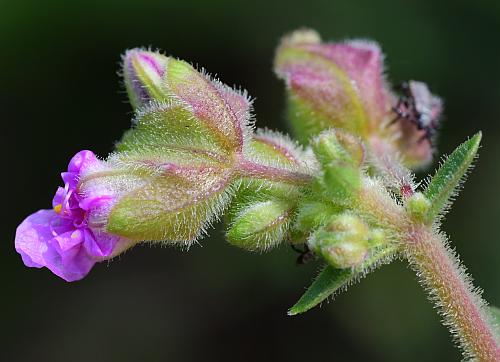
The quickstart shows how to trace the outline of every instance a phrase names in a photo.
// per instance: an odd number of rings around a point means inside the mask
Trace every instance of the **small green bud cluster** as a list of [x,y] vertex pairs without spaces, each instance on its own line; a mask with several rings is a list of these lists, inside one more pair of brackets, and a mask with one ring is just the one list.
[[308,247],[333,267],[340,269],[361,267],[367,258],[386,246],[391,239],[388,232],[382,226],[377,224],[364,213],[360,205],[361,192],[365,180],[369,178],[366,171],[365,162],[365,148],[361,140],[345,131],[337,129],[330,129],[323,132],[313,139],[311,145],[320,166],[319,176],[314,181],[311,194],[305,197],[299,207],[295,227],[307,235],[311,233],[307,240]]
[[308,243],[309,247],[315,252],[321,255],[332,266],[343,269],[359,265],[365,258],[368,252],[368,246],[369,227],[358,217],[348,213],[344,213],[335,216],[324,226],[315,231],[311,236]]

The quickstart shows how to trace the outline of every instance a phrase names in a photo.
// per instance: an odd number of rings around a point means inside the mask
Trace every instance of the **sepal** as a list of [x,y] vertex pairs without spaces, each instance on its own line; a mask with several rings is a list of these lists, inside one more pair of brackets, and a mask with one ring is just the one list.
[[108,228],[109,232],[127,237],[133,240],[165,241],[169,243],[178,243],[188,246],[194,241],[199,238],[209,225],[221,214],[231,197],[231,174],[226,170],[208,171],[186,172],[178,174],[167,173],[150,179],[145,186],[139,188],[125,195],[112,209],[109,217]]

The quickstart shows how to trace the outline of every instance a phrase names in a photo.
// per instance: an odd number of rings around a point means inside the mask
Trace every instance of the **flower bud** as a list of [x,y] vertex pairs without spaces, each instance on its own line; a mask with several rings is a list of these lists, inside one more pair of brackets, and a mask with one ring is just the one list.
[[[313,157],[287,137],[279,133],[266,130],[258,130],[244,148],[244,162],[248,162],[248,170],[255,175],[251,178],[243,177],[234,197],[227,214],[226,220],[229,225],[227,236],[229,243],[253,251],[257,250],[264,251],[277,245],[291,234],[291,222],[295,213],[297,203],[302,195],[302,185],[291,182],[284,182],[277,176],[282,172],[309,175],[315,167]],[[268,168],[267,178],[259,178],[259,170],[263,167]]]
[[[157,59],[164,59],[160,87],[164,100],[151,102],[137,111],[133,129],[127,132],[117,147],[118,152],[112,155],[108,161],[142,180],[142,186],[130,189],[113,207],[109,215],[108,231],[138,241],[149,240],[180,244],[190,246],[220,214],[225,208],[234,192],[238,176],[235,170],[235,164],[240,158],[251,134],[250,119],[251,103],[245,93],[238,92],[196,70],[184,61],[157,55]],[[113,182],[114,176],[108,176],[109,182]]]
[[339,129],[334,130],[330,129],[323,132],[312,140],[312,146],[315,154],[321,164],[326,165],[334,160],[341,161],[359,167],[363,164],[365,153],[364,147],[361,141],[351,134]]
[[264,251],[274,247],[284,240],[288,233],[293,214],[294,204],[283,200],[273,199],[270,200],[251,203],[241,208],[237,214],[233,219],[226,235],[229,242],[233,245],[252,251]]
[[406,204],[406,209],[412,218],[416,220],[423,221],[425,220],[427,212],[428,212],[431,206],[431,202],[424,194],[420,192],[415,192],[411,197],[407,199]]
[[344,214],[334,217],[329,223],[312,234],[308,242],[309,248],[319,254],[331,265],[341,269],[355,267],[362,263],[368,252],[368,241],[369,230],[366,224],[357,217],[350,214]]
[[155,52],[148,51],[141,49],[133,49],[126,52],[123,58],[123,73],[124,81],[130,102],[134,109],[143,106],[154,100],[161,101],[165,100],[166,96],[162,86],[163,78],[168,60],[167,57]]
[[165,56],[159,53],[136,49],[132,49],[125,54],[124,59],[123,72],[126,86],[132,105],[136,108],[144,107],[154,101],[157,105],[173,101],[183,104],[190,109],[191,113],[203,123],[209,132],[217,138],[217,143],[222,144],[228,151],[235,148],[242,149],[244,140],[250,134],[251,102],[245,92],[238,92],[200,72],[184,61]]
[[299,30],[284,38],[276,51],[275,70],[278,76],[285,81],[288,95],[288,113],[295,134],[300,141],[305,143],[312,137],[329,128],[341,128],[359,137],[364,141],[377,144],[379,138],[391,148],[391,152],[400,154],[406,166],[415,169],[426,165],[433,159],[433,140],[439,124],[439,117],[442,110],[442,101],[431,93],[425,83],[413,81],[408,82],[400,97],[394,94],[383,77],[383,55],[378,45],[374,42],[359,40],[335,43],[322,43],[318,34],[308,30]]
[[382,74],[382,53],[376,43],[364,41],[353,41],[342,43],[321,43],[319,36],[308,31],[300,30],[284,38],[276,53],[275,68],[277,75],[285,80],[289,96],[289,114],[297,137],[304,142],[324,129],[335,127],[347,130],[363,138],[367,136],[371,129],[382,122],[390,107],[389,101]]

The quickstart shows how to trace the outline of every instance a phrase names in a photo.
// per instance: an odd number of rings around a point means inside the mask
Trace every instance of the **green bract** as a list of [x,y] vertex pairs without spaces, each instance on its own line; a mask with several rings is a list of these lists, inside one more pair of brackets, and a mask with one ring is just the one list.
[[[233,244],[252,250],[266,249],[279,243],[287,237],[302,187],[310,182],[315,162],[306,156],[303,150],[287,138],[277,133],[266,131],[253,132],[251,117],[251,103],[245,93],[236,91],[198,71],[185,62],[150,52],[130,51],[125,57],[125,64],[131,64],[124,71],[128,90],[133,104],[137,107],[133,128],[126,133],[106,162],[121,172],[122,176],[100,174],[100,182],[123,182],[128,188],[110,210],[107,231],[138,241],[152,240],[189,245],[201,235],[213,220],[217,220],[234,198],[227,220],[233,225],[227,237]],[[259,213],[260,221],[249,226],[245,220],[254,216],[259,205],[267,205],[266,213]]]

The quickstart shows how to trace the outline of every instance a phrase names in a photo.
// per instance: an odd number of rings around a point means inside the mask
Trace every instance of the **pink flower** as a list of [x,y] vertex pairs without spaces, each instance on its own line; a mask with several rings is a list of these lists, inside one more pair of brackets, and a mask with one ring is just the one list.
[[114,195],[95,192],[86,192],[84,196],[78,189],[81,174],[94,167],[98,167],[101,163],[91,151],[80,151],[71,160],[68,167],[68,171],[61,174],[65,186],[58,188],[52,202],[53,208],[49,210],[41,210],[27,217],[17,228],[15,242],[15,248],[21,255],[25,266],[38,268],[47,267],[55,274],[67,281],[73,281],[81,279],[86,276],[95,263],[112,257],[131,246],[131,242],[118,236],[106,233],[101,226],[93,224],[92,219],[102,219],[100,216],[108,210],[114,201]]

